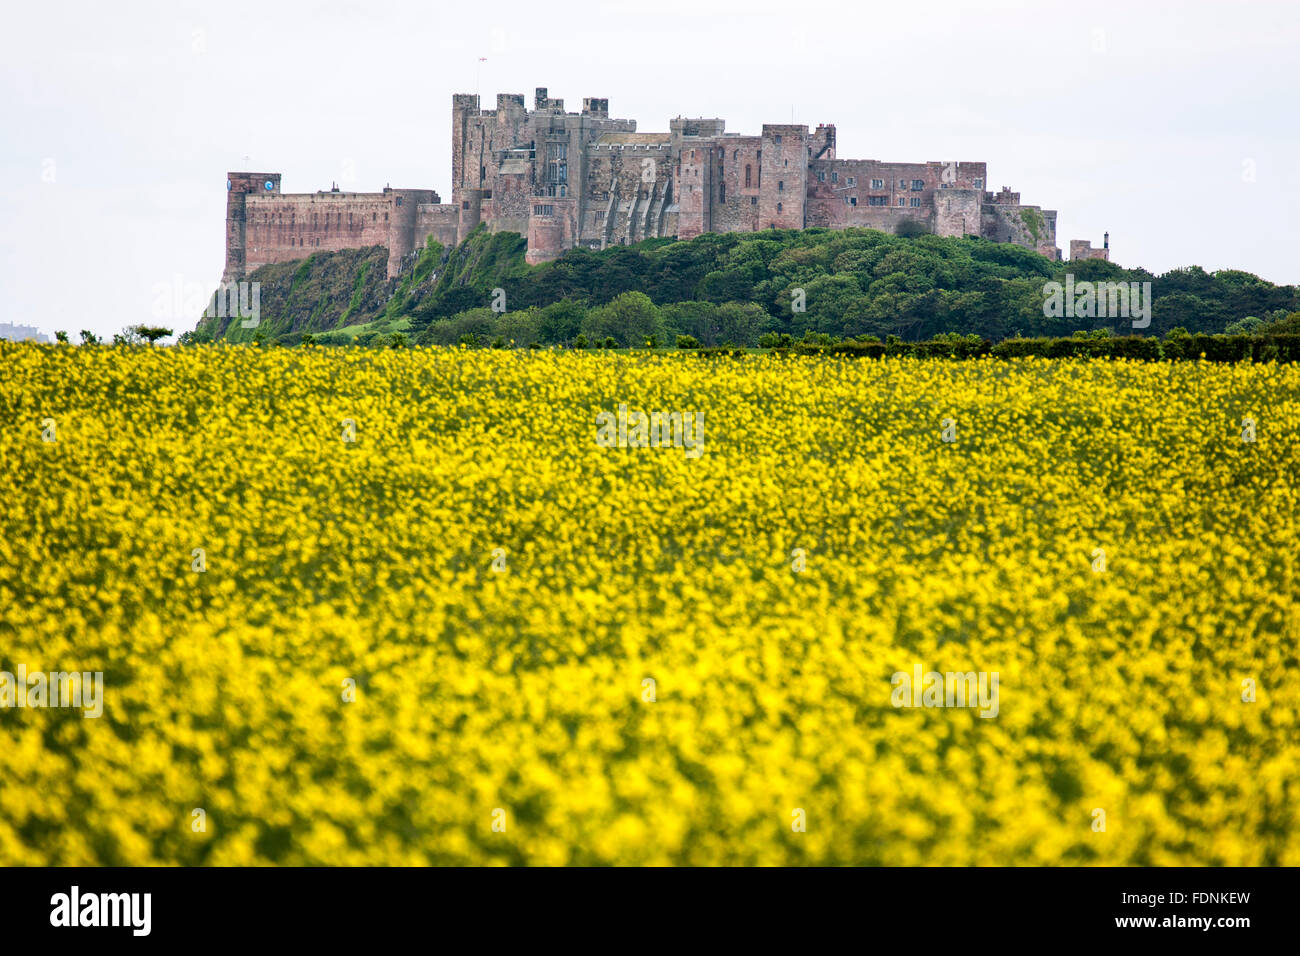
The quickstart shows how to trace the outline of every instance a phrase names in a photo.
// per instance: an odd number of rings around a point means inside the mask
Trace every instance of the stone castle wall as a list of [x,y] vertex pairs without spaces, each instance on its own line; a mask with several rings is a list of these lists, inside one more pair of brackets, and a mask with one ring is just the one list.
[[[607,98],[586,97],[580,112],[566,112],[563,102],[537,87],[530,110],[523,94],[497,94],[495,109],[483,109],[476,94],[452,96],[452,198],[444,205],[433,190],[386,189],[381,193],[280,193],[280,174],[229,173],[226,281],[264,264],[303,258],[311,253],[379,244],[390,248],[390,277],[431,236],[450,246],[481,224],[493,231],[515,231],[527,238],[529,262],[547,261],[578,245],[597,249],[657,237],[691,238],[706,232],[751,232],[767,229],[868,227],[892,232],[908,221],[944,237],[974,235],[995,241],[1015,243],[1057,259],[1056,212],[1022,204],[1016,191],[988,192],[986,163],[969,161],[905,163],[838,158],[834,125],[764,124],[758,136],[727,133],[723,119],[676,117],[666,133],[640,133],[634,120],[610,118]],[[1109,255],[1076,241],[1081,257]]]

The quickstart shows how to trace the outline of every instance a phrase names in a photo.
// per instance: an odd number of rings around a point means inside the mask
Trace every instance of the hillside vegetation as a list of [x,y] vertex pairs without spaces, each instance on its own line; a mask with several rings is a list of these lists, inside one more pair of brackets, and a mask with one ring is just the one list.
[[599,251],[572,249],[556,261],[532,267],[524,263],[525,240],[516,233],[489,233],[481,227],[450,250],[431,240],[401,277],[386,279],[383,247],[314,255],[299,262],[263,267],[248,277],[261,283],[261,323],[253,330],[226,319],[204,319],[185,342],[257,340],[296,344],[308,335],[321,344],[369,343],[396,332],[417,344],[532,345],[610,344],[618,346],[671,345],[682,335],[705,345],[758,346],[764,335],[921,341],[945,334],[975,335],[992,342],[1019,337],[1069,336],[1076,331],[1110,330],[1124,336],[1132,331],[1129,319],[1044,316],[1044,284],[1073,275],[1074,281],[1151,282],[1152,322],[1141,334],[1157,337],[1179,327],[1193,333],[1247,333],[1300,309],[1296,287],[1278,286],[1239,270],[1208,272],[1195,265],[1158,275],[1097,260],[1058,263],[1018,246],[975,239],[894,236],[868,229],[779,231],[704,235],[689,241],[660,239]]

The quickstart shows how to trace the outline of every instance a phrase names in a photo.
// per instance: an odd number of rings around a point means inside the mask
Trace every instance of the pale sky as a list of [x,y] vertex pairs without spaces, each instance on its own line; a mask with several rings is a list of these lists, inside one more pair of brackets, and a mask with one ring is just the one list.
[[[0,44],[0,321],[109,335],[139,321],[190,329],[223,269],[226,171],[281,172],[283,192],[423,186],[450,200],[450,102],[454,92],[480,92],[489,108],[498,92],[523,93],[529,106],[538,85],[576,112],[585,96],[608,97],[612,116],[635,119],[642,131],[665,131],[675,115],[723,117],[729,131],[757,133],[762,123],[836,123],[839,157],[905,161],[984,160],[992,189],[1010,185],[1027,202],[1058,211],[1058,245],[1111,232],[1112,260],[1161,272],[1181,265],[1244,269],[1276,283],[1300,283],[1300,3],[1295,0],[1068,2],[1053,0],[931,0],[923,4],[733,0],[447,4],[388,2],[255,3],[129,2],[114,4],[48,2],[8,6]],[[169,293],[178,287],[198,294],[199,309]]]

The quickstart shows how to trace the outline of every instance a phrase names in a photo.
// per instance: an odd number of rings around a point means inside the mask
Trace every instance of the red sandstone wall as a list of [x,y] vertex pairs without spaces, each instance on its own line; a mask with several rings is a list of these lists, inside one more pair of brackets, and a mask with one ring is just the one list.
[[[764,144],[760,136],[716,138],[712,142],[712,161],[715,169],[712,212],[713,232],[756,231],[760,226],[759,201],[761,171],[760,154]],[[745,173],[748,168],[749,173],[748,186]]]
[[246,271],[252,271],[262,265],[305,258],[316,251],[332,251],[376,245],[389,246],[391,209],[389,197],[384,194],[341,193],[249,196],[246,205]]
[[457,242],[457,234],[459,222],[459,208],[453,204],[421,204],[418,209],[415,231],[415,247],[422,247],[430,235],[445,247],[453,247]]
[[1094,259],[1109,260],[1109,250],[1105,248],[1092,248],[1090,240],[1076,240],[1070,240],[1069,247],[1070,253],[1069,257],[1071,261],[1086,259]]
[[762,130],[761,182],[758,206],[760,228],[804,229],[807,192],[808,151],[808,131],[806,126],[764,124]]
[[534,264],[556,258],[565,250],[574,246],[577,239],[577,199],[573,197],[562,198],[554,197],[535,197],[533,210],[528,222],[526,263]]
[[712,188],[712,178],[711,147],[708,140],[691,140],[682,143],[679,167],[681,173],[677,176],[678,224],[678,238],[689,239],[712,230],[709,199]]

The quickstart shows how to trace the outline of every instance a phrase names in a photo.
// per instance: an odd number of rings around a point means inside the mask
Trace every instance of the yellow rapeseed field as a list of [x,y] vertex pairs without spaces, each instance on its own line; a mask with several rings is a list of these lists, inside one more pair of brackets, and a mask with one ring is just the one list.
[[[1009,363],[533,351],[108,348],[0,344],[0,672],[103,672],[102,716],[46,705],[9,677],[0,715],[0,864],[1300,864],[1300,748],[1297,595],[1300,367],[1030,360]],[[702,453],[598,444],[598,414],[636,410],[702,414]],[[996,706],[899,706],[898,677],[928,672],[996,676]]]

